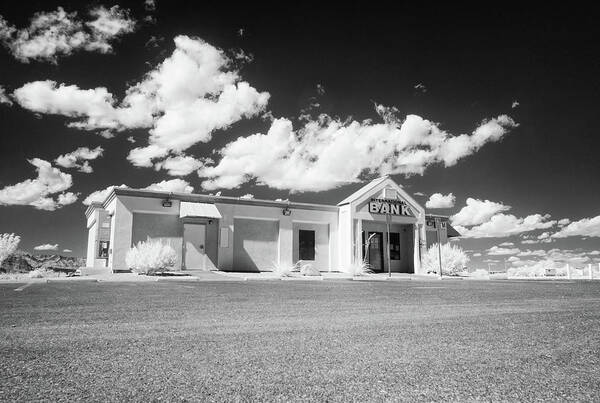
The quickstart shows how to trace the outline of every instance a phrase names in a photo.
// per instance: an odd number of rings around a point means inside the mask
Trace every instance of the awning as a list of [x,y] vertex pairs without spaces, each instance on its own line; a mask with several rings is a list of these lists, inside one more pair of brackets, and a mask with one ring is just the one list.
[[219,218],[222,218],[222,216],[219,212],[214,204],[205,203],[185,202],[180,202],[180,218],[189,217]]

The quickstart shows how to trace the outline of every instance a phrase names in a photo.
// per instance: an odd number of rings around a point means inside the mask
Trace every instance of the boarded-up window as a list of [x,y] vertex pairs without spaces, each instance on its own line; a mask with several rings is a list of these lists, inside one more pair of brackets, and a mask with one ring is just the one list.
[[393,260],[401,260],[400,245],[400,233],[390,232],[389,234],[390,259]]
[[307,260],[311,261],[315,260],[315,231],[309,230],[299,230],[299,260]]

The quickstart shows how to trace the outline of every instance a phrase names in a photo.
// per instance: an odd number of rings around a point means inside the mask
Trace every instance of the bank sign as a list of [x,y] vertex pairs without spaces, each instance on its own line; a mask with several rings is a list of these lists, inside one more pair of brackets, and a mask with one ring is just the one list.
[[404,216],[412,216],[411,211],[407,204],[403,200],[393,199],[376,199],[374,198],[369,201],[368,208],[369,213],[376,214],[384,214]]

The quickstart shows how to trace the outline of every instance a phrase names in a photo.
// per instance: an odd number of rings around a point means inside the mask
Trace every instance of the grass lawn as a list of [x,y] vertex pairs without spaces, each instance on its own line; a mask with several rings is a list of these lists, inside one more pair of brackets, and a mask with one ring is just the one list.
[[176,400],[205,401],[308,400],[312,401],[467,400],[559,400],[600,401],[600,282],[464,281],[445,281],[365,282],[338,281],[300,282],[239,282],[59,283],[35,284],[16,292],[20,284],[0,284],[0,401],[59,400]]

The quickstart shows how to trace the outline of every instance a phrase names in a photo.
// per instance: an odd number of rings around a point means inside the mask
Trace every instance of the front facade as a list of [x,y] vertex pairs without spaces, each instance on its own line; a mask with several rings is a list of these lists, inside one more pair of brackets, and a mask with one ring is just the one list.
[[114,271],[127,270],[125,259],[128,250],[137,243],[149,239],[159,239],[170,244],[178,254],[176,268],[184,270],[269,271],[277,267],[288,267],[300,262],[311,265],[321,271],[350,271],[352,266],[365,259],[375,271],[388,272],[422,273],[420,256],[428,245],[455,235],[445,216],[425,216],[425,210],[388,176],[372,181],[337,205],[329,205],[248,199],[196,194],[187,194],[116,188],[109,194],[104,202],[90,205],[86,212],[88,233],[87,267],[109,267]]

